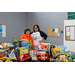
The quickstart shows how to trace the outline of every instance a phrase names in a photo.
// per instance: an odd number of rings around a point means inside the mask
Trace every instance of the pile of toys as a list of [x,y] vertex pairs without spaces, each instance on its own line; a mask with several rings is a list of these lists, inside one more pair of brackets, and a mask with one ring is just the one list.
[[0,62],[17,62],[17,60],[15,54],[14,45],[10,43],[0,43]]
[[50,58],[50,61],[57,62],[75,62],[75,52],[71,51],[65,51],[66,47],[67,46],[58,45],[60,46],[53,45],[53,48],[51,48],[52,54],[52,58]]
[[0,62],[11,62],[13,60],[17,61],[14,51],[15,50],[11,47],[6,47],[8,48],[0,48]]
[[30,50],[30,55],[33,61],[34,60],[38,60],[42,61],[49,60],[50,56],[49,51],[50,53],[50,43],[39,43],[35,48]]
[[0,43],[0,48],[12,47],[13,47],[13,44],[7,43]]
[[75,52],[71,51],[66,51],[64,50],[68,47],[61,45],[56,45],[48,43],[40,43],[35,47],[32,49],[30,43],[27,41],[17,41],[17,38],[14,38],[13,40],[13,44],[7,43],[0,43],[0,62],[22,62],[27,60],[34,61],[42,61],[57,62],[75,62]]

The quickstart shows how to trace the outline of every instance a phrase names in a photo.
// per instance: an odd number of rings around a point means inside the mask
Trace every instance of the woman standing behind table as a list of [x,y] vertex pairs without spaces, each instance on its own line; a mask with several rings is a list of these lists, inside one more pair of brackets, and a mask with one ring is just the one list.
[[47,40],[47,34],[40,30],[39,25],[34,25],[33,28],[33,33],[31,34],[33,41],[34,46],[37,46],[38,43],[42,43],[45,42],[46,38]]

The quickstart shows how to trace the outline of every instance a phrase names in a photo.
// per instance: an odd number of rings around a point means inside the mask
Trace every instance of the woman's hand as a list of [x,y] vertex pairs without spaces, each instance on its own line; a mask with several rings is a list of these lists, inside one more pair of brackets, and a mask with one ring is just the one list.
[[44,39],[39,42],[40,43],[44,43],[45,41],[45,39]]

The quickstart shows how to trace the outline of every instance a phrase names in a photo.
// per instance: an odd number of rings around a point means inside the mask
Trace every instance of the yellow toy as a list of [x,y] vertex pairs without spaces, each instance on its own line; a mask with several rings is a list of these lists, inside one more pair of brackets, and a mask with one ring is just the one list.
[[65,61],[68,62],[68,60]]
[[57,47],[52,49],[54,53],[55,54],[62,53],[62,51],[61,47]]
[[20,56],[22,54],[29,53],[29,48],[27,47],[20,47]]
[[62,49],[60,48],[62,47],[56,47],[51,49],[53,57],[55,58],[63,53]]
[[7,57],[2,57],[1,59],[0,57],[0,62],[10,62],[10,59]]

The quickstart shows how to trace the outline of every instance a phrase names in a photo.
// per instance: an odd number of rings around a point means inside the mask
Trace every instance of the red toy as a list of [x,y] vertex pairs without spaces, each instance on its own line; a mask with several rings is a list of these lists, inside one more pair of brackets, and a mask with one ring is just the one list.
[[49,60],[50,58],[49,57],[49,53],[45,51],[39,51],[37,54],[37,59],[45,61],[45,60]]
[[42,49],[48,48],[47,47],[47,46],[40,43],[41,44],[37,45],[36,49],[37,47],[38,49],[40,45],[41,50]]
[[30,59],[30,54],[28,53],[24,53],[26,54],[19,55],[19,56],[18,60],[22,62],[23,61],[28,60],[26,59]]

